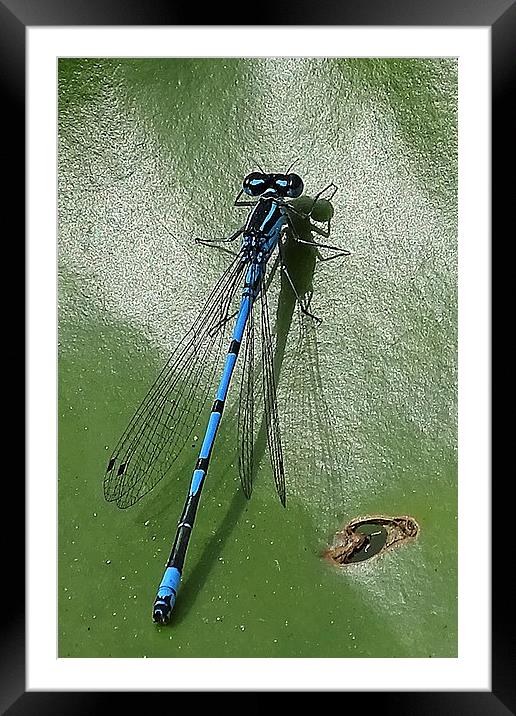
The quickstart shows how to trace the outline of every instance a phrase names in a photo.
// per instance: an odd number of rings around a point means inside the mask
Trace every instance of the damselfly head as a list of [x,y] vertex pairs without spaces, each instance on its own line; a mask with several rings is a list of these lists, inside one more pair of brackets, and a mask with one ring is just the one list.
[[245,177],[243,184],[243,189],[245,193],[251,196],[259,196],[266,193],[270,196],[275,196],[292,198],[296,198],[302,195],[304,187],[302,179],[296,174],[292,173],[288,174],[266,174],[254,172]]

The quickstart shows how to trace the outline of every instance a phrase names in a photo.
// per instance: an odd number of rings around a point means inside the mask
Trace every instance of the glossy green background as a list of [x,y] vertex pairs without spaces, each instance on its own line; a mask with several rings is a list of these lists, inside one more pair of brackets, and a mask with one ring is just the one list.
[[[59,655],[63,657],[451,657],[457,655],[457,301],[457,68],[455,60],[364,59],[330,60],[266,59],[237,60],[113,59],[59,61]],[[315,272],[313,310],[325,320],[300,336],[297,318],[287,319],[278,279],[272,316],[285,347],[279,386],[291,491],[286,511],[280,506],[264,459],[251,502],[241,494],[236,467],[234,405],[227,410],[210,469],[172,625],[163,629],[151,623],[151,608],[196,458],[197,446],[186,448],[184,462],[145,499],[126,512],[104,502],[101,484],[107,460],[126,423],[227,262],[219,252],[193,245],[193,237],[225,236],[239,226],[245,213],[231,206],[243,176],[261,163],[267,171],[284,170],[295,158],[309,195],[333,180],[338,185],[331,241],[351,250],[352,256],[326,264]],[[339,572],[319,556],[338,527],[356,516],[377,514],[414,516],[422,528],[418,541]]]

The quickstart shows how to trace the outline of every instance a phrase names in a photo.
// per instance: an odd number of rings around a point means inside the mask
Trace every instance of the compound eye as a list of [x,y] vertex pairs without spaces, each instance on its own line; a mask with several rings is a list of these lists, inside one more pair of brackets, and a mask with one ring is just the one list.
[[302,195],[304,187],[302,179],[296,174],[287,174],[286,178],[288,186],[287,185],[286,195],[291,198],[296,198]]
[[262,173],[254,172],[245,177],[243,184],[243,189],[245,193],[251,196],[258,196],[264,193],[268,186],[268,176]]

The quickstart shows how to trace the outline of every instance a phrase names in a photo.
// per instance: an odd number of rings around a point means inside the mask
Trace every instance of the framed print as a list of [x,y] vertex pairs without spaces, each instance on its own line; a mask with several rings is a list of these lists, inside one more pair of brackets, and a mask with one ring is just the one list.
[[[457,656],[456,459],[457,59],[295,58],[60,58],[59,63],[59,463],[59,658],[162,658],[449,658]],[[375,606],[357,621],[355,589],[368,603],[372,568],[376,608],[382,591],[396,595],[378,627]],[[425,155],[423,192],[403,173],[414,143]],[[108,88],[120,83],[133,111],[149,114],[136,122]],[[219,177],[231,176],[247,166],[229,198]],[[197,168],[201,157],[208,166],[224,161],[212,180]],[[404,125],[406,135],[392,137],[390,108]],[[149,119],[163,139],[163,147],[151,146]],[[389,111],[377,97],[391,81]],[[88,475],[103,473],[103,498],[98,509],[99,484]],[[256,539],[269,546],[270,554],[249,549]],[[399,99],[398,82],[411,97],[409,106]],[[157,626],[144,637],[149,610]],[[222,225],[213,238],[205,233],[210,223]],[[215,207],[226,196],[232,213]],[[345,194],[346,220],[336,210]],[[277,239],[282,220],[291,235]],[[433,480],[439,487],[439,500],[431,498]],[[422,128],[431,149],[416,139]],[[181,207],[184,225],[170,206]],[[432,124],[434,107],[440,106],[439,120]],[[101,456],[96,446],[106,436]]]
[[[19,136],[25,86],[27,133],[28,384],[25,597],[5,618],[5,709],[14,714],[41,709],[85,711],[98,707],[102,691],[345,691],[406,713],[503,713],[514,707],[508,640],[504,591],[491,592],[490,501],[498,495],[490,475],[489,94],[493,94],[493,128],[508,121],[502,108],[512,68],[509,40],[515,21],[513,5],[429,8],[421,15],[399,2],[389,15],[374,3],[345,13],[330,7],[278,9],[273,27],[246,23],[190,25],[188,10],[113,4],[96,7],[12,2],[1,4],[9,138]],[[19,547],[6,561],[22,583]]]

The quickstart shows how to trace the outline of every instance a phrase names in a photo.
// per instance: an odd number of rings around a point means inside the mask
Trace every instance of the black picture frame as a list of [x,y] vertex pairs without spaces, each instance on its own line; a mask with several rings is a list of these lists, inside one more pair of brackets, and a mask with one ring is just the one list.
[[[2,173],[4,206],[16,219],[17,241],[10,240],[11,247],[23,246],[21,235],[25,213],[24,187],[25,183],[25,29],[30,26],[129,25],[197,25],[200,11],[205,25],[326,25],[483,26],[491,28],[492,48],[492,230],[507,239],[505,216],[512,206],[509,195],[514,181],[505,181],[505,166],[513,167],[514,148],[511,139],[515,116],[511,108],[515,86],[516,0],[432,0],[318,0],[317,4],[304,1],[265,6],[224,6],[218,3],[202,8],[167,0],[0,0],[0,77],[5,165]],[[0,665],[0,710],[13,716],[32,714],[92,714],[107,708],[122,708],[120,700],[125,694],[61,692],[25,692],[25,672],[24,535],[21,527],[24,523],[24,486],[21,475],[10,467],[4,504],[13,518],[10,532],[16,539],[5,540],[2,555],[4,606],[1,612]],[[343,707],[350,709],[350,699],[356,698],[362,713],[395,711],[399,714],[505,715],[516,712],[516,641],[513,626],[514,609],[511,582],[503,584],[510,552],[498,549],[492,555],[493,584],[492,599],[492,692],[346,692]],[[502,486],[492,480],[493,524],[497,515],[501,515],[501,501],[507,499]],[[510,544],[510,520],[498,520],[496,530],[496,544]],[[12,319],[13,344],[19,322]],[[141,695],[131,693],[132,706],[136,706]]]

